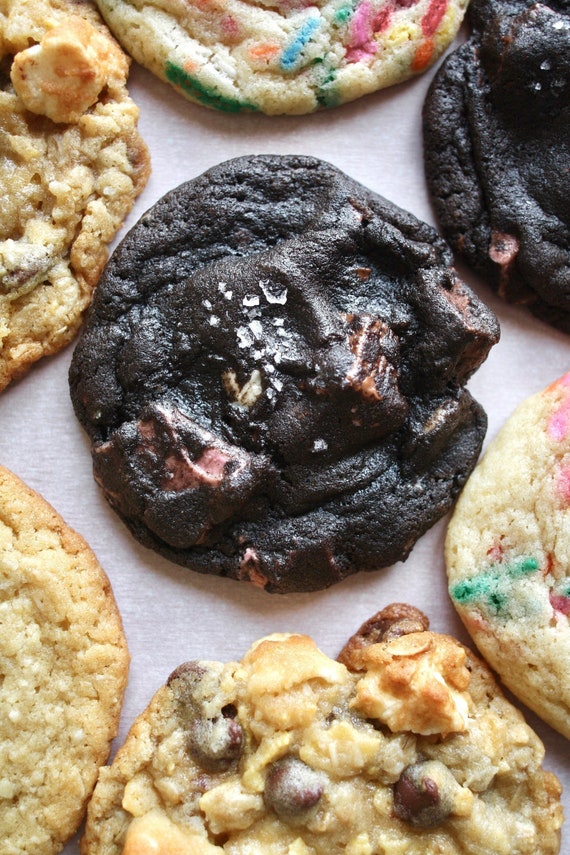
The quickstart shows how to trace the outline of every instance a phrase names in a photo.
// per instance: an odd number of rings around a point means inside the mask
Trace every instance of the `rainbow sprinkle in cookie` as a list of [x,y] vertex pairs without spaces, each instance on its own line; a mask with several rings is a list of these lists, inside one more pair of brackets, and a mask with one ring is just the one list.
[[546,721],[570,739],[570,372],[521,404],[510,417],[467,482],[449,526],[446,545],[446,558],[452,600],[463,622],[486,659],[516,695]]
[[422,72],[439,57],[454,38],[462,21],[468,0],[319,0],[313,4],[302,0],[203,0],[193,3],[171,0],[97,0],[101,12],[120,42],[133,57],[192,101],[228,112],[259,111],[269,114],[301,114],[342,104]]

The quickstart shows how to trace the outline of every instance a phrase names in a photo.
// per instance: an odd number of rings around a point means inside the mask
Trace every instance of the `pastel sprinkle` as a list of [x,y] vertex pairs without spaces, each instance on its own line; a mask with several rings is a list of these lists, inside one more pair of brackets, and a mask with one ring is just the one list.
[[565,615],[570,616],[570,596],[561,595],[551,591],[549,595],[550,604],[554,610],[560,612]]
[[551,416],[548,423],[548,431],[549,435],[554,441],[559,442],[564,441],[569,432],[570,424],[570,401],[566,400]]
[[[551,439],[557,442],[561,442],[565,440],[570,430],[570,396],[566,393],[566,397],[561,401],[559,406],[551,415],[548,421],[547,427],[547,431]],[[566,374],[548,389],[547,392],[561,388],[570,386],[570,374]]]
[[226,40],[231,42],[236,41],[239,39],[241,31],[241,24],[231,15],[224,15],[220,21],[220,29]]
[[370,2],[365,1],[359,5],[354,14],[352,21],[351,28],[352,38],[355,44],[363,44],[369,39],[371,31],[371,24],[372,8]]
[[268,62],[278,54],[280,50],[280,46],[274,43],[260,43],[250,47],[248,52],[252,59],[259,61],[264,61]]
[[422,31],[427,38],[433,35],[437,29],[445,13],[447,5],[447,0],[431,0],[428,9],[424,15],[421,22]]
[[303,49],[310,40],[314,32],[319,25],[320,21],[318,17],[308,18],[301,28],[294,39],[283,52],[280,63],[283,70],[290,70],[295,66],[300,55]]
[[253,111],[258,109],[255,105],[222,96],[214,90],[205,86],[179,66],[170,62],[166,62],[164,71],[167,79],[170,83],[178,87],[189,96],[207,106],[227,112]]
[[336,12],[334,16],[335,22],[339,24],[343,24],[347,22],[351,16],[352,12],[352,6],[348,5],[339,8]]
[[428,38],[418,46],[414,54],[411,67],[414,72],[419,72],[425,69],[429,63],[433,54],[434,44],[432,39]]
[[486,571],[466,580],[460,582],[450,588],[450,594],[457,602],[466,605],[474,602],[478,602],[487,607],[493,614],[499,614],[506,610],[510,596],[511,582],[536,572],[540,567],[537,558],[527,557],[508,565],[493,566]]
[[334,67],[330,67],[326,64],[323,64],[323,76],[319,83],[318,91],[316,95],[319,105],[325,107],[329,107],[336,106],[339,102],[339,93],[335,83],[337,76],[337,71]]
[[563,465],[558,468],[556,475],[556,483],[557,491],[560,497],[565,504],[570,504],[570,465]]
[[373,33],[372,16],[373,12],[371,3],[366,0],[357,7],[351,22],[349,42],[346,49],[346,58],[347,62],[357,62],[368,58],[376,53],[377,49],[377,45],[373,38]]

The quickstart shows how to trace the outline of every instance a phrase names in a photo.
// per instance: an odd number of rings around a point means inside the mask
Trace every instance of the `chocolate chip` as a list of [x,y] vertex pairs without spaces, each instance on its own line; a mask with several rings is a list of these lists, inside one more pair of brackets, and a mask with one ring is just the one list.
[[195,761],[205,770],[209,772],[222,772],[227,770],[240,756],[243,739],[243,732],[240,724],[235,718],[222,716],[213,720],[198,718],[191,723],[188,741],[188,750]]
[[197,661],[188,661],[178,666],[169,676],[167,680],[167,685],[169,686],[176,680],[182,679],[191,683],[199,681],[206,673],[206,669]]
[[399,779],[394,786],[394,811],[399,818],[414,826],[431,827],[440,824],[448,817],[453,805],[453,799],[449,788],[445,785],[447,776],[451,775],[445,766],[437,761],[427,761],[410,765],[402,773]]
[[413,606],[403,603],[393,603],[378,612],[362,625],[356,633],[351,637],[338,656],[338,660],[353,670],[359,666],[353,659],[356,652],[367,646],[414,632],[421,632],[429,629],[429,620],[420,610]]
[[291,819],[304,814],[318,804],[324,791],[326,779],[323,773],[317,772],[295,757],[288,757],[273,764],[266,777],[264,797],[265,803],[270,807],[283,819]]

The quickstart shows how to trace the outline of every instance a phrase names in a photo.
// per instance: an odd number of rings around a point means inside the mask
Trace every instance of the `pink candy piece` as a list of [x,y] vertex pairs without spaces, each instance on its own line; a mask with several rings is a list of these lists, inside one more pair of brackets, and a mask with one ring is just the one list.
[[551,415],[548,421],[547,429],[549,437],[557,442],[561,442],[565,440],[570,430],[570,373],[564,375],[550,387],[550,390],[564,387],[565,397]]
[[557,490],[559,496],[565,504],[570,504],[570,465],[562,466],[558,469],[556,482]]
[[556,611],[560,612],[565,615],[570,616],[570,598],[562,595],[555,594],[554,592],[550,592],[549,598],[552,608]]
[[168,456],[165,460],[165,467],[171,476],[167,483],[168,490],[179,491],[204,485],[215,486],[223,480],[225,467],[230,457],[216,448],[206,449],[197,460],[192,461],[187,453],[175,453]]

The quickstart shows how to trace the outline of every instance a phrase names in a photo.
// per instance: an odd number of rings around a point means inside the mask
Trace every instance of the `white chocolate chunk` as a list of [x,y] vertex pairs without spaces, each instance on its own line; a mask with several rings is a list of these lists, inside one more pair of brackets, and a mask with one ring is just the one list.
[[409,731],[426,735],[439,733],[443,734],[466,731],[469,708],[469,696],[466,690],[469,684],[469,673],[465,665],[466,651],[452,638],[427,632],[412,633],[383,643],[372,645],[362,651],[361,658],[368,672],[357,684],[356,695],[351,704],[354,709],[369,717],[378,719],[388,725],[393,732]]
[[110,77],[117,75],[126,76],[128,61],[120,49],[109,39],[100,34],[89,22],[77,16],[72,16],[46,33],[40,43],[17,53],[14,59],[11,71],[11,78],[16,92],[28,110],[37,114],[44,115],[58,123],[76,122],[85,111],[95,103]]

